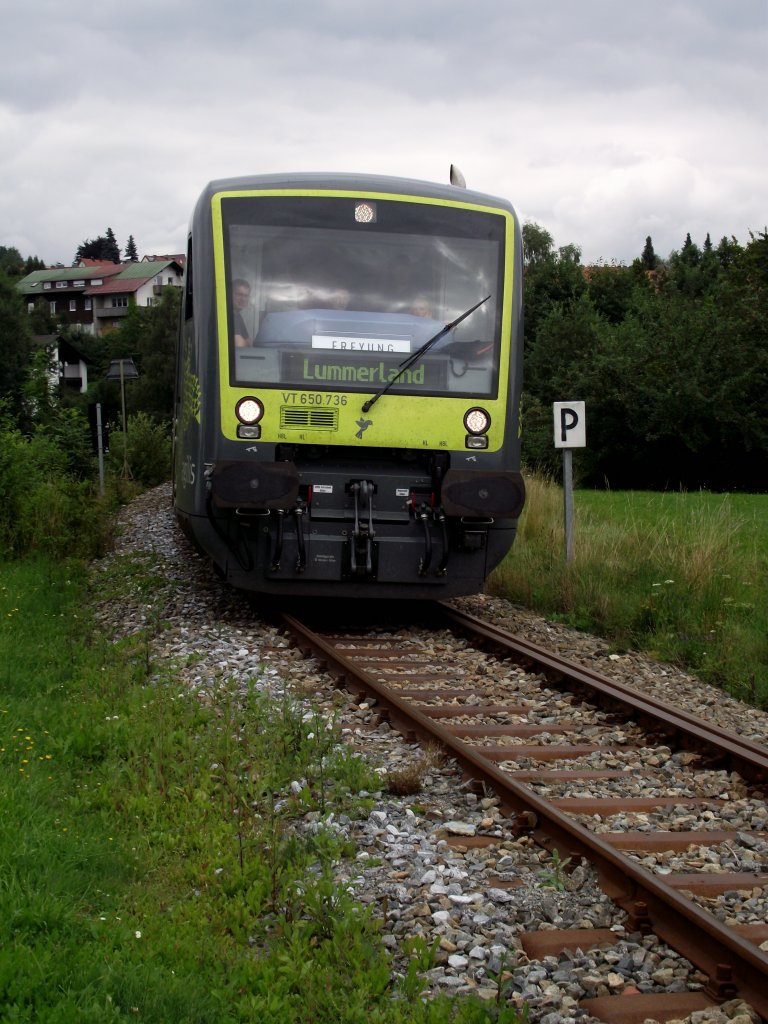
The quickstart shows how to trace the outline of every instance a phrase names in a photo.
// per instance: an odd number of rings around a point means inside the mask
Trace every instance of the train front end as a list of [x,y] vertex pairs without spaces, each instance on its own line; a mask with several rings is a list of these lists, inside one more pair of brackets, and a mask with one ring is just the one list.
[[374,177],[296,175],[213,182],[199,200],[191,226],[177,381],[174,500],[182,524],[232,585],[269,594],[434,599],[475,592],[511,546],[524,498],[518,430],[522,351],[520,230],[512,207],[501,201],[453,187]]

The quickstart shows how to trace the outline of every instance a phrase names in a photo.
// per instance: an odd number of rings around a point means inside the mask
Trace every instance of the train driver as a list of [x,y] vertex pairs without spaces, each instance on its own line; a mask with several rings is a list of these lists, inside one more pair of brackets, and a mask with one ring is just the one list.
[[250,306],[251,285],[244,279],[235,279],[232,284],[234,340],[236,347],[247,347],[253,344],[246,324],[244,315]]

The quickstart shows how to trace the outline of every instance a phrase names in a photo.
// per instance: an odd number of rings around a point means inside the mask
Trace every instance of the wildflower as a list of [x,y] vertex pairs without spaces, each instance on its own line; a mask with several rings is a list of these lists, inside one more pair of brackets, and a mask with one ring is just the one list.
[[674,584],[675,581],[672,579],[667,579],[663,582],[666,584]]
[[141,931],[140,930],[136,930],[134,934],[136,939],[141,939],[142,935]]

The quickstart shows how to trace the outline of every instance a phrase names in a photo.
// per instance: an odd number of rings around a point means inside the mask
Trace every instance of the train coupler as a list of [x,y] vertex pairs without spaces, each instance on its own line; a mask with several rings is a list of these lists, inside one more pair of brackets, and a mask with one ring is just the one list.
[[302,520],[307,511],[306,506],[303,502],[299,501],[293,509],[292,513],[295,521],[297,546],[297,556],[295,566],[295,571],[302,574],[305,571],[307,558],[303,526]]
[[441,506],[434,507],[424,502],[417,508],[415,502],[412,497],[412,509],[416,520],[422,525],[424,533],[424,552],[419,562],[418,569],[418,575],[422,577],[427,575],[431,565],[434,551],[432,536],[432,524],[439,528],[442,547],[442,554],[439,563],[433,574],[439,577],[446,576],[450,551],[448,530],[445,513]]
[[430,517],[431,509],[423,502],[420,507],[416,512],[416,518],[422,525],[424,533],[424,553],[419,562],[418,569],[418,576],[426,576],[431,562],[432,554],[432,542],[430,530]]
[[376,488],[371,481],[362,480],[352,482],[349,487],[349,491],[353,498],[354,520],[353,532],[348,542],[348,567],[350,575],[375,578],[377,560],[376,555],[375,532],[373,526],[373,496]]

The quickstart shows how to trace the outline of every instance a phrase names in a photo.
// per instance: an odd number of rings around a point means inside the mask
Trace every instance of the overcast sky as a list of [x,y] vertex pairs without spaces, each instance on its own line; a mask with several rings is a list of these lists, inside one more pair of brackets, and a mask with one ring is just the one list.
[[360,171],[446,182],[451,162],[459,166],[471,188],[510,199],[522,221],[533,220],[550,231],[557,246],[575,243],[586,261],[632,261],[650,234],[658,256],[680,248],[688,231],[696,242],[734,235],[743,243],[768,223],[768,0],[525,0],[132,0],[128,3],[37,0],[28,5],[0,0],[0,243],[50,262],[71,263],[79,242],[113,229],[122,250],[132,233],[141,254],[183,252],[191,207],[210,179],[274,171]]

